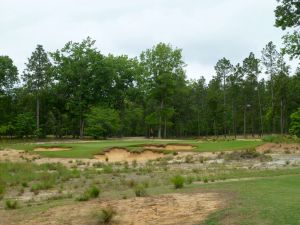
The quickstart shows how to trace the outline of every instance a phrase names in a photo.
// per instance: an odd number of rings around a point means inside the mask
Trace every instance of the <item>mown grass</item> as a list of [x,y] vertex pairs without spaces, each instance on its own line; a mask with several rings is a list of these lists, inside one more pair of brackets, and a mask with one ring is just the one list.
[[286,176],[260,179],[256,180],[225,183],[211,184],[205,185],[204,189],[220,191],[228,191],[234,193],[236,197],[229,203],[225,209],[220,210],[209,217],[206,222],[207,225],[229,224],[244,225],[279,225],[284,224],[295,225],[300,224],[300,187],[300,175],[296,175],[292,176]]
[[253,148],[264,143],[261,141],[252,141],[230,140],[198,142],[197,140],[176,140],[172,141],[168,140],[165,141],[161,140],[136,140],[132,141],[124,140],[105,140],[103,141],[94,142],[74,143],[63,143],[57,144],[49,143],[45,144],[23,143],[12,144],[8,143],[0,145],[0,149],[3,148],[8,148],[19,149],[29,151],[33,151],[37,147],[48,147],[52,146],[61,147],[69,147],[72,149],[68,151],[58,151],[52,152],[48,151],[40,152],[34,152],[46,157],[76,158],[91,158],[95,155],[108,148],[115,147],[125,147],[132,151],[137,151],[142,150],[142,147],[136,147],[145,144],[166,144],[170,143],[189,144],[195,146],[194,151],[205,152],[216,152],[232,150],[238,150],[250,148]]

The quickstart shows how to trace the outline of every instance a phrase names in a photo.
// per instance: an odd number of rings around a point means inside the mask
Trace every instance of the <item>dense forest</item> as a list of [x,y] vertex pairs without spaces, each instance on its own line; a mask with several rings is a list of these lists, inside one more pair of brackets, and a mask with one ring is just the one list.
[[287,133],[291,130],[291,113],[295,116],[300,105],[300,68],[293,72],[285,59],[287,54],[291,59],[298,60],[300,56],[300,2],[290,0],[282,0],[275,11],[276,26],[283,29],[292,29],[293,33],[287,33],[283,38],[285,49],[279,49],[271,42],[267,43],[258,56],[251,52],[235,66],[225,57],[216,62],[214,77],[208,82],[202,76],[195,80],[188,80],[185,73],[186,64],[182,57],[182,50],[165,43],[160,43],[144,51],[137,58],[130,58],[126,55],[117,56],[110,54],[105,56],[95,46],[95,41],[89,37],[81,42],[67,42],[63,48],[53,52],[47,52],[42,45],[38,45],[28,60],[24,71],[19,71],[10,56],[0,56],[0,136],[21,137],[34,136],[43,137],[47,135],[80,137],[89,136],[95,137],[126,136],[155,136],[160,138],[171,137],[214,135],[261,135],[269,133]]

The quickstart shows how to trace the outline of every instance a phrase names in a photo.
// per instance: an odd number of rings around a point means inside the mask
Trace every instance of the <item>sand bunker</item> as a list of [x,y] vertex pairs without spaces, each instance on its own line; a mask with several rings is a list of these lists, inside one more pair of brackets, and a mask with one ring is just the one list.
[[267,143],[257,147],[256,150],[261,153],[286,154],[300,154],[300,144],[289,144],[285,143],[281,144],[273,143]]
[[194,148],[194,146],[186,144],[173,144],[161,145],[159,144],[155,145],[157,144],[154,144],[150,145],[143,145],[144,149],[161,150],[179,151],[193,150]]
[[5,211],[5,215],[1,217],[5,225],[19,225],[23,224],[32,225],[44,225],[49,224],[54,225],[69,224],[84,225],[97,224],[93,215],[102,211],[100,210],[109,206],[115,208],[116,215],[113,219],[112,224],[129,225],[156,225],[161,224],[176,225],[174,224],[186,225],[199,224],[205,220],[209,214],[211,214],[224,205],[222,197],[215,193],[204,193],[182,194],[170,194],[151,197],[146,197],[118,200],[98,200],[78,203],[69,205],[53,207],[44,212],[35,212],[34,215],[28,215],[24,218],[13,211]]
[[135,160],[138,162],[145,162],[149,160],[152,160],[160,158],[166,156],[162,153],[155,152],[148,150],[146,150],[139,153],[127,151],[129,150],[122,148],[112,148],[100,155],[96,155],[94,156],[95,158],[104,162],[125,162],[123,161],[131,162]]
[[34,149],[34,151],[40,152],[43,151],[67,151],[72,149],[69,147],[58,147],[54,146],[52,147],[39,147]]

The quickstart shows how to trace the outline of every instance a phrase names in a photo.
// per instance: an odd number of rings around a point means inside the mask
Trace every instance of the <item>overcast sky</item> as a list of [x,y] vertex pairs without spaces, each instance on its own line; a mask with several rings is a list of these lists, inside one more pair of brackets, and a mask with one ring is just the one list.
[[52,51],[62,48],[67,41],[80,41],[88,36],[96,40],[96,44],[102,53],[127,54],[132,57],[137,56],[144,50],[159,42],[169,43],[175,47],[182,48],[184,59],[187,64],[186,70],[188,78],[198,78],[203,75],[209,80],[214,73],[214,66],[219,58],[225,57],[231,60],[234,65],[243,60],[252,51],[259,57],[262,49],[269,41],[273,41],[277,46],[281,47],[281,37],[284,33],[280,29],[273,26],[275,18],[273,12],[277,4],[275,0],[112,0],[106,1],[100,0],[0,0],[0,55],[9,55],[22,72],[25,63],[37,44],[42,44],[47,51]]

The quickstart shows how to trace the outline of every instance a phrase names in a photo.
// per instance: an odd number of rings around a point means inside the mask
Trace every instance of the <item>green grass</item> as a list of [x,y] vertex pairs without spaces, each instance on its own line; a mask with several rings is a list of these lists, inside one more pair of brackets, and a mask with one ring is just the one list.
[[142,147],[138,147],[139,145],[146,144],[166,144],[171,143],[190,144],[195,146],[194,151],[205,152],[215,152],[233,150],[238,150],[250,148],[253,148],[263,143],[262,141],[241,141],[237,140],[208,142],[199,142],[195,140],[176,140],[172,141],[168,140],[167,141],[153,140],[107,140],[103,141],[94,142],[76,143],[65,143],[55,144],[51,143],[39,145],[32,143],[19,143],[13,144],[7,143],[0,145],[0,149],[3,148],[10,148],[23,150],[30,151],[37,147],[57,146],[62,147],[71,147],[71,150],[67,151],[46,152],[35,152],[43,156],[50,157],[75,158],[91,158],[102,151],[107,148],[114,147],[125,147],[132,151],[135,150],[135,151],[142,150]]
[[204,189],[220,191],[224,191],[231,193],[235,196],[228,204],[226,208],[211,215],[206,222],[207,225],[227,224],[248,225],[279,225],[283,224],[294,225],[300,224],[300,179],[300,175],[295,175],[293,176],[285,176],[247,181],[232,182],[228,183],[209,184],[205,185]]

